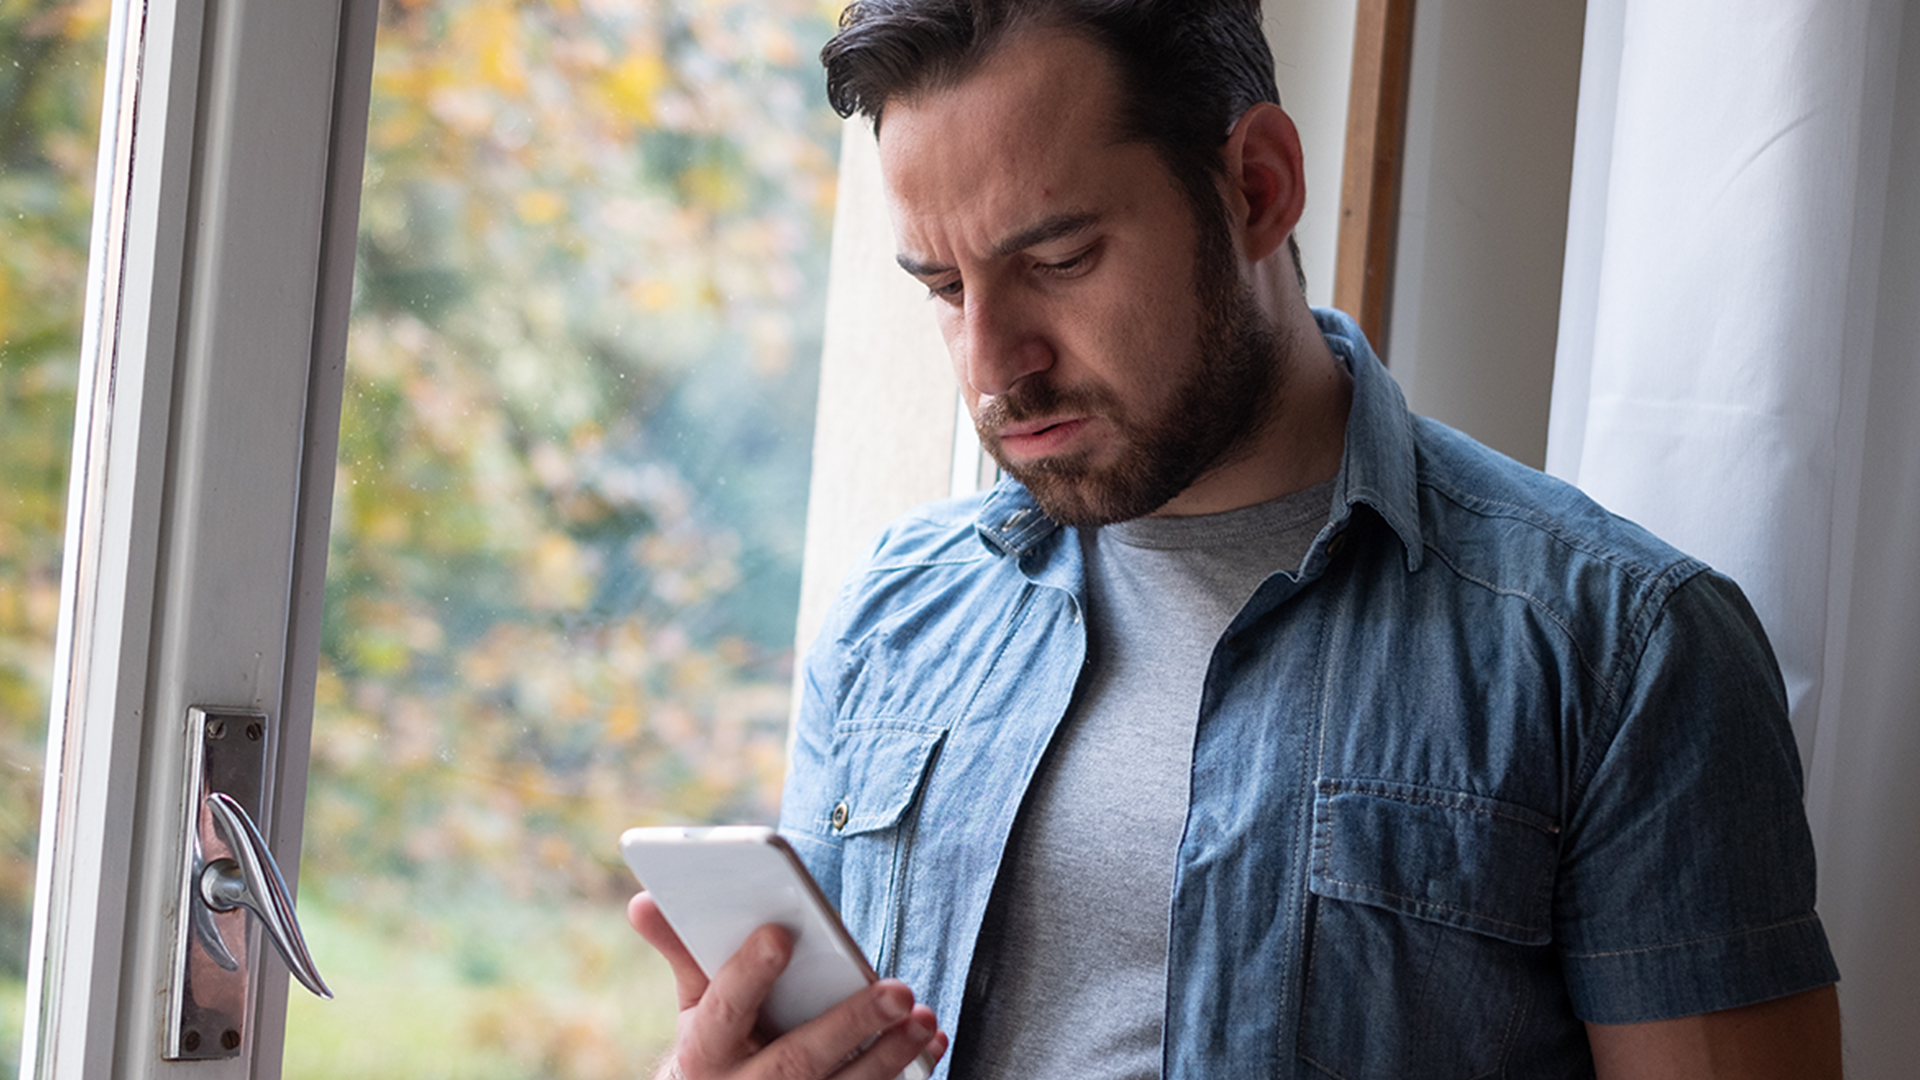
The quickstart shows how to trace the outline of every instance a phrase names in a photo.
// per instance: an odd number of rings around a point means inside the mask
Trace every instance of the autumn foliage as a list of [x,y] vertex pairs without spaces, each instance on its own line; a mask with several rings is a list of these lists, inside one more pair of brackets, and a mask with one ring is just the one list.
[[[0,944],[0,986],[24,978],[53,640],[58,614],[65,498],[74,407],[108,4],[103,0],[10,0],[0,7],[0,776]],[[9,1024],[0,1019],[0,1068],[11,1064]]]

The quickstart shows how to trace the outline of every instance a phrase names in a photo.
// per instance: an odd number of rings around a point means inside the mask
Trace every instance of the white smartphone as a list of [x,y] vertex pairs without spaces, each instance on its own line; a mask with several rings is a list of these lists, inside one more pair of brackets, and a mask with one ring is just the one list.
[[[753,930],[765,924],[781,924],[794,938],[794,955],[762,1006],[761,1022],[774,1032],[785,1032],[812,1019],[878,978],[835,911],[791,847],[771,828],[757,826],[633,828],[621,834],[622,856],[703,971],[711,977],[740,947]],[[901,1073],[901,1080],[929,1080],[935,1061],[925,1053]]]

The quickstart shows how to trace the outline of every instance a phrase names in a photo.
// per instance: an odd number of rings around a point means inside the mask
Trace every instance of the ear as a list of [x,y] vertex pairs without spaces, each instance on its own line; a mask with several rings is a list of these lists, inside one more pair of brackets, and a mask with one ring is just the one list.
[[1257,263],[1278,249],[1292,232],[1303,212],[1305,196],[1304,167],[1298,132],[1291,118],[1277,105],[1262,102],[1251,107],[1240,117],[1222,150],[1229,208],[1241,230],[1242,255]]

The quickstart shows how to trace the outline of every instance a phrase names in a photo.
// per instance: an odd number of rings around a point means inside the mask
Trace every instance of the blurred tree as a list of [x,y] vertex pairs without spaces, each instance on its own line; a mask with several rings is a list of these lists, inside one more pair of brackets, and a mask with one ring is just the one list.
[[780,773],[838,132],[812,58],[834,12],[816,0],[582,1],[404,0],[383,7],[342,435],[303,887],[392,893],[394,920],[473,889],[613,897],[631,886],[612,849],[620,828],[638,821],[771,817]]
[[[58,605],[63,516],[74,407],[107,13],[106,0],[12,0],[0,10],[0,768],[8,779],[0,788],[0,985],[24,976],[52,652]],[[0,1038],[0,1072],[11,1068],[18,1049]]]

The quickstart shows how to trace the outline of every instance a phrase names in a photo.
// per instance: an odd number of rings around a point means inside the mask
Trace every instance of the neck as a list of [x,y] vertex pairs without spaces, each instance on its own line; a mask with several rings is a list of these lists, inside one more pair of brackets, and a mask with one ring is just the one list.
[[1261,294],[1274,300],[1269,308],[1279,332],[1284,355],[1275,358],[1284,370],[1280,387],[1255,438],[1228,459],[1217,464],[1151,516],[1193,516],[1227,511],[1279,498],[1336,477],[1343,459],[1347,416],[1352,396],[1352,376],[1333,356],[1287,267],[1287,281],[1256,280]]

